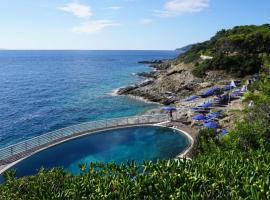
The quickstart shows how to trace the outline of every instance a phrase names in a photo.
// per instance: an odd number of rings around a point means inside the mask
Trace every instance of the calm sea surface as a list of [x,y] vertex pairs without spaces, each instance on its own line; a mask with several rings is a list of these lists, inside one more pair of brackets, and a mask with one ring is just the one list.
[[151,70],[148,66],[136,63],[142,60],[160,59],[173,58],[177,56],[177,52],[173,51],[0,51],[0,148],[53,130],[75,124],[93,120],[141,114],[147,110],[156,107],[156,105],[147,103],[121,96],[111,96],[113,90],[122,86],[144,80],[134,75],[134,73]]

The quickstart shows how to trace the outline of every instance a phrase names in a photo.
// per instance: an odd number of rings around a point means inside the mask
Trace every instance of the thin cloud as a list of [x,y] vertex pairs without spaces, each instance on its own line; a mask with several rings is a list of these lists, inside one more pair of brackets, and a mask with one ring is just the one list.
[[91,34],[98,33],[105,29],[109,27],[113,27],[120,26],[121,24],[111,20],[94,20],[96,21],[91,21],[85,22],[76,27],[72,28],[72,32],[79,33],[87,33]]
[[103,8],[105,10],[113,10],[114,11],[119,10],[123,7],[117,6],[112,6]]
[[68,12],[80,18],[88,18],[93,15],[92,14],[91,7],[89,6],[77,3],[71,3],[64,5],[65,6],[58,8],[63,11]]
[[152,21],[154,20],[150,19],[144,18],[146,19],[141,19],[139,23],[143,25],[148,25],[154,22]]
[[160,10],[155,10],[154,12],[160,16],[166,17],[175,16],[187,13],[190,13],[199,12],[203,10],[208,7],[209,7],[209,1],[211,0],[171,0],[164,4],[164,9]]

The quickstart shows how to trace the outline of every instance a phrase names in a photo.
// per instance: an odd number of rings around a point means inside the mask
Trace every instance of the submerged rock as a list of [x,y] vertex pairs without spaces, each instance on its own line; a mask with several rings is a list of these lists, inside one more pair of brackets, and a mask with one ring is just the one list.
[[129,86],[121,88],[117,91],[117,94],[120,95],[128,94],[129,92],[139,87],[140,86],[135,85],[133,86]]
[[159,73],[156,71],[152,71],[150,72],[143,72],[137,73],[138,76],[148,78],[157,78],[157,77]]
[[151,61],[140,61],[137,63],[144,64],[159,64],[163,62],[162,60],[153,60]]
[[154,64],[150,65],[150,67],[155,68],[157,70],[164,70],[168,69],[171,65],[171,63],[167,61],[168,62],[163,62],[158,64]]

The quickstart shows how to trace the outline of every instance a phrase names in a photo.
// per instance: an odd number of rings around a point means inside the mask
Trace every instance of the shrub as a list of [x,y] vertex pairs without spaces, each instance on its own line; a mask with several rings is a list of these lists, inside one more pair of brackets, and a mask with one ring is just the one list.
[[213,152],[208,155],[201,155],[192,161],[184,159],[182,160],[176,160],[158,161],[157,163],[147,162],[143,166],[139,166],[132,162],[126,165],[106,164],[97,163],[91,165],[90,171],[84,171],[78,176],[72,175],[59,169],[39,172],[36,176],[23,178],[16,180],[8,181],[4,184],[0,186],[0,192],[1,200],[10,199],[94,199],[189,199],[268,199],[270,192],[270,156],[268,152],[262,151],[249,153],[233,151],[222,151],[218,153]]
[[193,75],[197,76],[198,77],[202,77],[200,78],[204,77],[206,72],[209,68],[209,61],[206,61],[202,63],[197,65],[197,67],[196,65],[192,71]]

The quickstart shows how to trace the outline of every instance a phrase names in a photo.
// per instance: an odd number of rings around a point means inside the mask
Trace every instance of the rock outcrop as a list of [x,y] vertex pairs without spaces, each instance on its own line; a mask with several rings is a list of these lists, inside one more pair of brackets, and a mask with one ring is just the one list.
[[211,71],[204,79],[196,77],[192,74],[193,64],[185,64],[183,63],[175,64],[175,62],[166,60],[161,62],[157,61],[156,60],[154,65],[152,60],[149,62],[151,67],[155,68],[155,71],[138,73],[137,75],[152,79],[142,83],[120,89],[118,92],[119,95],[129,95],[141,97],[147,100],[168,105],[180,100],[187,96],[192,95],[198,93],[203,90],[214,85],[223,84],[232,78],[226,74],[219,71]]

